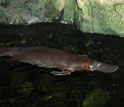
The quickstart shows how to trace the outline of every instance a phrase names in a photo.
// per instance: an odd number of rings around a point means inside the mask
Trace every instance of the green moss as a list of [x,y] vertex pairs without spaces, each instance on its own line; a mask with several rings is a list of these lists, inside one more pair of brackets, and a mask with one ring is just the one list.
[[104,107],[104,105],[110,98],[109,93],[107,91],[100,89],[96,89],[94,90],[93,91],[93,92],[87,95],[87,96],[82,105],[82,107]]
[[15,103],[16,101],[16,99],[14,98],[10,98],[9,101],[11,104]]
[[32,83],[28,82],[26,82],[22,85],[21,85],[17,91],[17,92],[21,94],[28,95],[31,93],[34,88],[32,87]]

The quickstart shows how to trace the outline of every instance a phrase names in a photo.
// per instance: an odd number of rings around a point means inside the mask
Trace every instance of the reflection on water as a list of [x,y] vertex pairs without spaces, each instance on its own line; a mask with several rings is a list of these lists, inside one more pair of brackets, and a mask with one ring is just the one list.
[[71,75],[58,77],[51,75],[50,73],[52,69],[39,68],[39,67],[28,64],[11,61],[10,58],[0,58],[0,107],[20,107],[24,106],[29,107],[59,107],[57,106],[64,107],[118,107],[123,104],[124,96],[124,72],[123,74],[124,68],[124,38],[120,38],[115,36],[92,34],[93,35],[88,34],[84,34],[78,31],[71,26],[60,25],[54,24],[37,24],[39,25],[23,26],[9,26],[1,25],[0,36],[1,36],[0,43],[0,47],[15,46],[33,46],[42,45],[48,47],[53,47],[61,49],[67,51],[71,53],[80,54],[86,54],[90,57],[107,63],[119,65],[120,69],[115,73],[107,74],[99,72],[90,72],[84,71],[72,73]]

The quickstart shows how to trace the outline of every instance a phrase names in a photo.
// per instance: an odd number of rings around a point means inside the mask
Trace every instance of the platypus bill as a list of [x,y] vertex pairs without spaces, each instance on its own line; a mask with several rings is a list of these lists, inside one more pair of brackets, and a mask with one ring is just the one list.
[[28,63],[39,66],[39,67],[52,68],[56,68],[60,70],[61,70],[61,72],[55,71],[50,72],[54,75],[68,75],[72,73],[72,72],[84,70],[93,71],[100,71],[105,73],[109,73],[114,72],[118,69],[118,66],[114,65],[113,65],[102,63],[96,60],[87,58],[86,56],[76,55],[71,54],[57,49],[52,48],[38,47],[24,47],[26,48],[18,47],[12,47],[8,48],[0,48],[0,56],[9,56],[13,58],[18,61]]

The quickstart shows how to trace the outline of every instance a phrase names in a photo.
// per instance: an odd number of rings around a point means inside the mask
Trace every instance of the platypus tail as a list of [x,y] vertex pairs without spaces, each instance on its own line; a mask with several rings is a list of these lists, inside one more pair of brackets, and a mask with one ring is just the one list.
[[119,67],[117,65],[113,65],[102,63],[98,61],[94,61],[94,63],[92,65],[92,69],[98,71],[102,72],[107,73],[115,72]]

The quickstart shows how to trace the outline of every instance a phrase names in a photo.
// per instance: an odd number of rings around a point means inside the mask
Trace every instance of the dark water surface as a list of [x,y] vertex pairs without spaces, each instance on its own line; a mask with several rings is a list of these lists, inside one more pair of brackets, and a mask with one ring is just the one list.
[[98,72],[90,72],[84,71],[72,73],[71,75],[58,77],[51,75],[50,72],[54,69],[49,69],[41,68],[28,64],[11,61],[10,58],[4,57],[0,58],[0,107],[123,107],[124,105],[124,39],[116,36],[105,35],[95,34],[89,34],[83,33],[79,31],[74,27],[69,25],[44,23],[38,24],[28,26],[16,25],[16,26],[0,24],[0,47],[9,47],[13,46],[17,47],[40,46],[51,47],[60,49],[71,53],[87,55],[91,58],[97,59],[102,62],[119,65],[119,70],[113,73],[109,74]]

